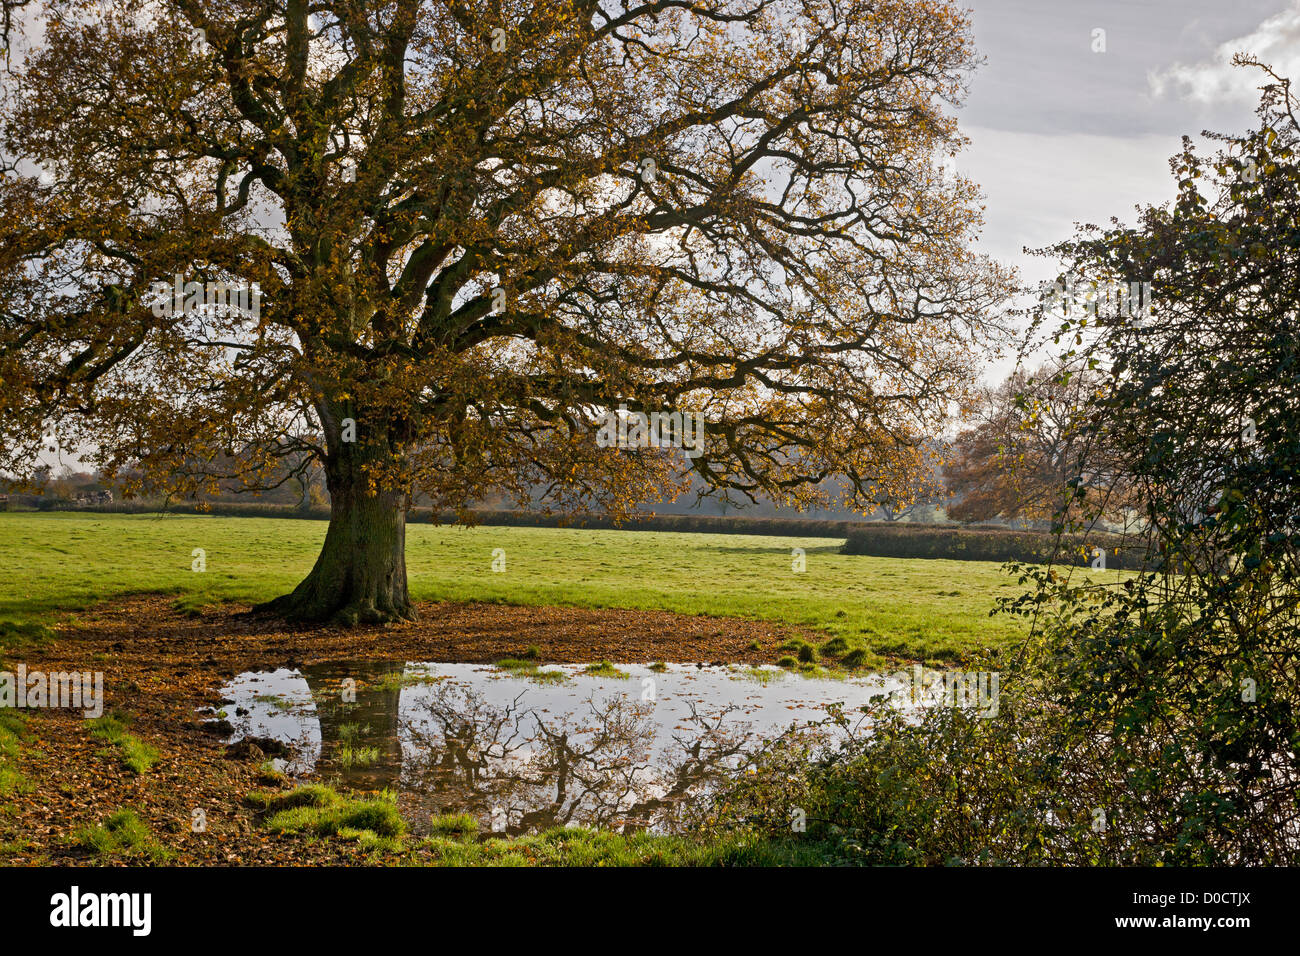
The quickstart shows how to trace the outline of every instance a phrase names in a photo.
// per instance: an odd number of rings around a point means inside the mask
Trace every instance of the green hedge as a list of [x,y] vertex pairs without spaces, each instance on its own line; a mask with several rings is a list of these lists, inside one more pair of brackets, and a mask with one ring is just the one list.
[[[499,526],[558,527],[782,536],[844,538],[850,530],[864,524],[858,521],[703,515],[639,515],[630,517],[619,523],[607,515],[579,514],[569,516],[510,510],[478,510],[473,513],[477,524]],[[95,513],[143,514],[207,514],[234,517],[302,518],[312,520],[329,519],[329,507],[300,508],[289,505],[248,502],[213,502],[206,506],[193,502],[177,502],[164,505],[154,502],[128,501],[96,506],[80,506],[67,502],[51,502],[41,510],[80,511]],[[430,508],[415,508],[408,514],[408,522],[427,523],[434,519]],[[443,513],[438,516],[439,523],[450,524],[456,520],[452,513]]]
[[[887,557],[995,561],[1016,560],[1087,566],[1093,547],[1105,548],[1107,569],[1133,569],[1142,565],[1139,553],[1120,536],[1104,534],[1058,537],[1048,532],[1012,530],[996,526],[961,527],[952,525],[707,515],[636,515],[619,523],[607,515],[580,514],[567,516],[527,511],[485,510],[473,512],[478,524],[493,526],[564,527],[693,533],[747,534],[771,536],[847,538],[842,553]],[[97,506],[83,506],[46,499],[41,510],[72,510],[99,513],[141,514],[148,513],[205,514],[234,517],[329,519],[329,507],[300,508],[288,505],[259,502],[167,503],[129,501]],[[434,519],[430,508],[416,508],[407,516],[410,522],[427,523]],[[437,516],[440,524],[453,524],[456,516],[447,512]]]
[[1019,561],[1084,566],[1092,564],[1094,549],[1104,549],[1106,569],[1137,569],[1143,566],[1143,552],[1122,536],[1108,533],[1075,534],[1059,536],[1046,531],[1025,531],[986,526],[971,528],[936,525],[871,523],[859,525],[849,531],[842,553],[886,557],[997,561]]

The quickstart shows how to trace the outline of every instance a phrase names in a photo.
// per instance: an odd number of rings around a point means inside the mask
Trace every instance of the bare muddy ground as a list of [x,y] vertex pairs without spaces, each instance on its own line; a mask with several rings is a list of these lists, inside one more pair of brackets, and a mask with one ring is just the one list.
[[[93,855],[72,839],[79,828],[101,824],[114,810],[133,808],[180,864],[228,865],[369,862],[373,857],[354,842],[273,835],[259,828],[257,814],[243,799],[250,790],[275,788],[259,777],[260,756],[232,758],[217,733],[195,713],[199,707],[220,705],[217,687],[240,671],[302,666],[330,661],[403,660],[491,663],[536,646],[540,663],[579,663],[607,659],[616,663],[675,662],[771,663],[781,655],[776,647],[791,637],[813,637],[801,629],[738,619],[675,615],[667,612],[469,604],[422,604],[419,622],[343,630],[330,627],[287,627],[282,621],[249,615],[240,607],[211,608],[195,618],[177,612],[168,596],[143,596],[79,615],[76,624],[59,627],[57,638],[8,655],[8,666],[25,663],[29,671],[103,671],[106,709],[130,716],[130,732],[159,751],[159,761],[138,776],[122,765],[111,745],[90,735],[91,726],[79,711],[25,709],[29,738],[15,762],[29,789],[9,794],[0,805],[0,863],[109,864],[119,858]],[[200,808],[206,816],[206,831],[192,833],[192,813]]]

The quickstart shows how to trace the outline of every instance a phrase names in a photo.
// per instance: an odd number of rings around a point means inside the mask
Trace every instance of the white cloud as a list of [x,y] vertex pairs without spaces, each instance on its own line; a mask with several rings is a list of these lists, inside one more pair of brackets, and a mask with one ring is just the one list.
[[1192,64],[1176,63],[1162,70],[1147,73],[1151,94],[1157,97],[1169,95],[1204,104],[1255,100],[1265,76],[1257,69],[1232,66],[1232,60],[1235,53],[1251,54],[1283,76],[1300,79],[1300,0],[1291,0],[1291,7],[1265,20],[1253,32],[1218,45],[1211,59]]

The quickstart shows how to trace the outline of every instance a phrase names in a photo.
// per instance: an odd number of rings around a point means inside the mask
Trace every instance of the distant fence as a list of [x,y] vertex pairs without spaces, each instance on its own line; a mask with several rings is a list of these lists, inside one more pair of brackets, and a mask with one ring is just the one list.
[[1086,566],[1098,561],[1098,551],[1104,552],[1104,568],[1109,569],[1141,569],[1145,563],[1143,551],[1121,535],[1102,533],[1057,535],[1044,531],[1027,531],[985,526],[974,528],[913,524],[872,524],[859,525],[849,531],[843,553],[884,557],[993,561],[1018,561]]

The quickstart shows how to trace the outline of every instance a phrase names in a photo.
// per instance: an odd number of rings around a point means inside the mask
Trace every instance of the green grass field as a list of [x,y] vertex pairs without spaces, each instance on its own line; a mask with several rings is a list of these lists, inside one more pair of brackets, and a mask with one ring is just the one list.
[[[1022,625],[1004,616],[989,617],[997,596],[1017,594],[1021,588],[994,563],[839,555],[840,539],[506,527],[466,528],[408,525],[407,560],[413,599],[642,608],[765,619],[810,626],[881,653],[917,659],[951,660],[981,646],[1004,646],[1019,637]],[[291,589],[312,566],[327,526],[321,521],[195,516],[139,516],[74,513],[1,513],[0,518],[0,619],[51,619],[135,592],[170,592],[188,607],[224,601],[260,601]],[[806,551],[806,572],[792,571],[792,548]],[[206,572],[190,570],[196,548],[205,550]],[[505,551],[505,572],[492,571],[493,550]]]

